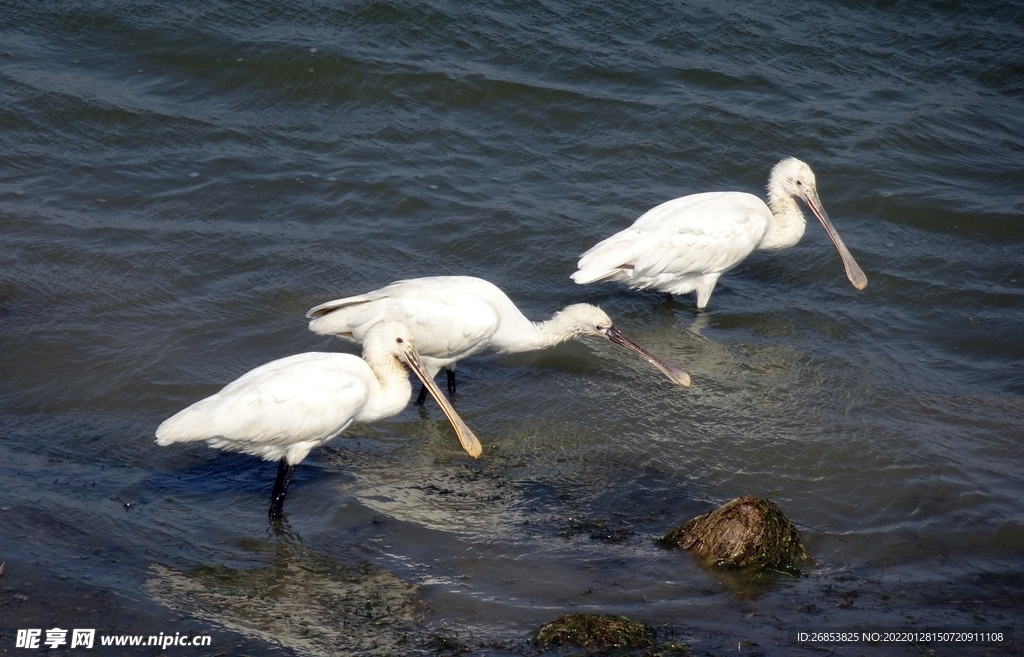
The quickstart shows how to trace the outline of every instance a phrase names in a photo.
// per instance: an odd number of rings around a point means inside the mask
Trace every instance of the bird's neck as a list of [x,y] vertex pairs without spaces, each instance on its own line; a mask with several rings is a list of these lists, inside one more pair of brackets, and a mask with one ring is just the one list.
[[401,411],[409,402],[412,390],[407,369],[392,356],[388,356],[366,360],[379,386],[369,389],[367,402],[357,419],[367,422],[394,415]]
[[576,323],[559,312],[554,315],[549,320],[536,322],[527,320],[526,324],[517,331],[515,343],[505,346],[501,351],[505,353],[514,353],[541,350],[549,348],[578,336],[579,332]]
[[768,205],[773,217],[768,223],[767,229],[758,246],[762,250],[778,250],[794,246],[803,236],[806,225],[805,217],[794,197],[777,189],[773,186],[769,186]]
[[502,330],[498,332],[492,340],[492,348],[499,353],[511,354],[526,351],[536,351],[557,345],[578,336],[579,332],[573,328],[573,322],[568,320],[560,312],[556,312],[552,318],[545,321],[531,321],[524,317],[514,323],[507,321],[503,322]]

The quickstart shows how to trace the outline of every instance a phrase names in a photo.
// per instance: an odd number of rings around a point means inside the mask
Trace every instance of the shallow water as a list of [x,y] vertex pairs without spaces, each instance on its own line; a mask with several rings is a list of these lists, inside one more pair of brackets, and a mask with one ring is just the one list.
[[[0,644],[13,651],[15,629],[77,623],[112,633],[208,633],[214,644],[188,654],[434,654],[450,636],[481,654],[531,654],[531,631],[568,611],[624,613],[709,654],[819,654],[789,641],[791,630],[827,628],[1021,628],[1024,589],[1024,257],[1024,11],[1003,3],[726,5],[510,3],[477,8],[457,3],[202,3],[186,1],[163,7],[95,2],[3,5],[0,40],[0,466],[6,494],[0,504]],[[152,433],[161,420],[260,363],[298,351],[350,348],[306,331],[303,313],[321,301],[366,291],[402,277],[469,273],[496,282],[535,320],[573,302],[599,303],[627,335],[691,372],[691,389],[674,388],[651,367],[608,344],[572,343],[538,353],[461,362],[458,410],[484,443],[484,456],[471,462],[434,404],[346,432],[297,468],[282,527],[268,527],[265,514],[274,465],[193,445],[157,448]],[[693,297],[671,299],[610,284],[578,287],[569,280],[578,254],[660,202],[692,192],[732,189],[760,193],[775,161],[795,154],[814,168],[822,201],[870,281],[863,293],[851,287],[828,237],[815,222],[792,250],[755,255],[720,280],[705,315],[695,316]],[[662,550],[653,541],[686,520],[744,493],[772,497],[799,526],[815,562],[803,575],[750,583],[703,571],[684,554]],[[832,646],[837,654],[920,654],[914,645]],[[990,647],[932,644],[935,654],[982,653]],[[344,612],[362,594],[373,612],[362,621]]]

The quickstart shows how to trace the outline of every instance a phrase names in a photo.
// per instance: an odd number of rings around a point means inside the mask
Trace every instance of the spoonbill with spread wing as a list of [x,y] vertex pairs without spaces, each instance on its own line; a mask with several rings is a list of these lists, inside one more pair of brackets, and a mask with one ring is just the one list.
[[[690,376],[680,368],[661,359],[623,335],[601,308],[587,304],[569,305],[545,322],[529,321],[498,287],[480,278],[464,276],[437,276],[397,281],[381,289],[360,295],[327,302],[314,307],[307,314],[310,330],[320,334],[335,335],[354,342],[362,342],[369,327],[384,318],[400,321],[409,327],[416,340],[416,345],[431,378],[442,368],[446,368],[449,393],[455,393],[454,369],[457,361],[480,352],[513,353],[540,350],[580,336],[591,336],[609,339],[646,359],[678,385],[689,386]],[[421,389],[418,404],[425,400],[425,392]]]

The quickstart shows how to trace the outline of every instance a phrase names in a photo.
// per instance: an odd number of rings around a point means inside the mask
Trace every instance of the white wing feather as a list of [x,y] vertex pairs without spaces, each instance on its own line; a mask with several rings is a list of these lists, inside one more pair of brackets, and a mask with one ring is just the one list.
[[498,315],[493,305],[479,296],[477,292],[488,289],[477,283],[491,284],[471,277],[429,277],[418,279],[398,281],[374,292],[324,303],[311,309],[306,316],[312,318],[308,327],[316,333],[342,336],[353,341],[362,341],[367,329],[382,319],[392,319],[406,324],[413,336],[417,351],[425,359],[460,359],[483,350],[499,325]]
[[344,430],[358,414],[369,396],[368,378],[375,376],[363,360],[353,355],[329,353],[304,353],[270,362],[256,368],[226,386],[221,391],[186,408],[162,423],[156,433],[158,445],[167,445],[174,442],[205,440],[213,447],[279,458],[283,448],[298,443],[322,444]]
[[724,272],[734,267],[756,248],[767,228],[765,213],[769,211],[763,202],[753,195],[736,192],[714,192],[681,197],[656,206],[637,219],[632,226],[598,243],[581,256],[573,280],[580,284],[600,280],[616,280],[640,287],[653,287],[656,280],[666,277],[691,277]]

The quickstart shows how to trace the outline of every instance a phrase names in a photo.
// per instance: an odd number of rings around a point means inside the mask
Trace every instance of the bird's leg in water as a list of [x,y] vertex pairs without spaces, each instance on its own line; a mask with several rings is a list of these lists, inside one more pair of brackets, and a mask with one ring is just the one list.
[[272,519],[277,519],[283,517],[283,504],[295,467],[296,466],[287,464],[287,459],[281,459],[279,462],[279,467],[272,495],[269,516]]
[[[453,398],[456,392],[456,387],[455,374],[453,370],[445,369],[446,375],[448,392],[450,398]],[[424,405],[428,390],[422,384],[416,400],[416,405]]]

